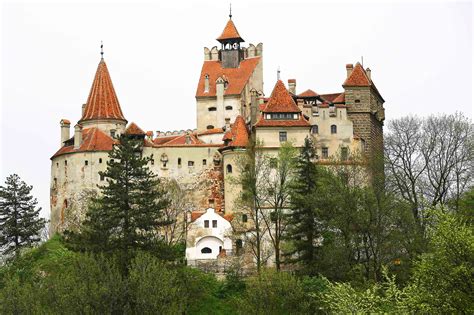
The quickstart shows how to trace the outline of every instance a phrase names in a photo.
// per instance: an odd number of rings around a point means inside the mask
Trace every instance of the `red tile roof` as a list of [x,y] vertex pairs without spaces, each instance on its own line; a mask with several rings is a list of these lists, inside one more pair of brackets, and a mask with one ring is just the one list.
[[133,122],[126,128],[125,133],[125,134],[132,135],[145,135],[145,132]]
[[165,143],[174,139],[180,136],[178,135],[172,135],[170,136],[156,137],[153,141],[154,144],[159,145],[165,144]]
[[335,98],[332,102],[335,103],[344,103],[345,101],[345,93],[341,93],[340,95]]
[[244,41],[241,37],[236,28],[235,25],[231,19],[229,19],[222,33],[217,39],[220,43],[221,42],[231,39],[235,39],[239,41],[239,42],[243,42]]
[[236,119],[230,130],[226,132],[223,138],[223,141],[230,141],[226,143],[227,146],[236,147],[246,147],[248,143],[249,135],[245,121],[242,116],[238,115]]
[[284,84],[281,80],[278,80],[273,90],[269,100],[264,110],[265,113],[297,113],[301,112],[301,111],[296,104],[294,100],[286,88]]
[[[221,61],[204,61],[196,93],[196,97],[201,97],[216,96],[216,81],[219,77],[226,76],[228,83],[228,85],[224,92],[224,95],[236,95],[240,94],[247,83],[250,77],[260,61],[261,57],[255,57],[242,60],[238,68],[222,68]],[[206,73],[209,77],[209,92],[204,92]]]
[[305,91],[304,92],[297,95],[297,97],[303,97],[301,98],[308,97],[315,97],[319,95],[319,94],[310,89],[309,89]]
[[329,102],[333,102],[342,92],[340,92],[338,93],[323,94],[319,95],[325,100]]
[[73,145],[69,146],[65,146],[55,153],[52,158],[63,154],[70,153],[80,152],[101,151],[108,151],[112,150],[113,146],[116,142],[116,141],[99,129],[95,127],[91,127],[93,128],[82,129],[82,144],[78,149],[74,149]]
[[255,125],[257,127],[309,127],[310,123],[299,113],[299,118],[295,120],[270,120],[264,119],[264,115],[262,115],[260,119]]
[[204,213],[205,215],[206,211],[192,211],[191,214],[191,222],[193,222],[203,215]]
[[370,86],[371,82],[361,64],[358,62],[355,66],[348,78],[344,82],[343,86]]
[[[154,144],[158,146],[202,146],[207,144],[197,138],[198,137],[194,134],[181,134],[183,135],[178,135],[174,136],[159,138],[154,139]],[[189,135],[189,142],[187,143],[186,139]],[[213,145],[208,145],[211,146]]]
[[198,135],[202,135],[217,134],[222,133],[224,132],[223,128],[215,128],[211,129],[208,129],[204,131],[198,133]]
[[70,121],[67,119],[62,119],[60,122],[61,124],[70,125]]
[[97,69],[87,102],[81,120],[106,119],[112,119],[125,120],[118,101],[105,61],[102,58]]

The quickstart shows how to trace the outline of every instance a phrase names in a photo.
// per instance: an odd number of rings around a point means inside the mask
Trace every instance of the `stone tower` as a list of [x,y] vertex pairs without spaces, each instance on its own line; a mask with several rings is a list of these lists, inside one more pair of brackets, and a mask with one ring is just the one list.
[[245,40],[240,36],[230,14],[230,17],[222,33],[217,39],[222,46],[219,50],[216,45],[210,49],[204,47],[204,60],[196,92],[197,120],[197,131],[203,131],[217,129],[227,126],[236,119],[240,114],[247,123],[250,119],[251,90],[255,90],[262,95],[263,87],[263,66],[262,57],[263,47],[262,42],[256,46],[250,43],[248,47],[240,46]]
[[361,64],[357,63],[355,67],[351,64],[346,64],[347,77],[343,85],[345,90],[344,95],[349,119],[353,121],[353,130],[354,134],[360,137],[364,144],[364,150],[366,155],[371,157],[376,156],[381,156],[383,153],[383,124],[385,117],[383,104],[384,100],[371,79],[371,71],[368,67],[365,71]]

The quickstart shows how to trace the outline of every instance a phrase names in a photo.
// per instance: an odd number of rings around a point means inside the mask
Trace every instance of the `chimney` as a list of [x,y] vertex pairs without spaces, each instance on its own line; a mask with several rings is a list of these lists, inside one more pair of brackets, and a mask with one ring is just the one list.
[[153,135],[154,135],[153,131],[147,131],[146,134],[148,140],[151,141],[153,140]]
[[353,70],[353,64],[346,64],[347,78],[350,76]]
[[74,149],[78,149],[81,146],[82,142],[82,126],[78,124],[75,126],[74,143]]
[[250,116],[251,124],[251,128],[256,122],[257,115],[258,109],[258,104],[257,100],[258,92],[254,89],[253,88],[250,92],[251,96]]
[[64,144],[64,142],[68,140],[70,136],[70,121],[66,119],[62,119],[60,122],[61,132],[61,148]]
[[371,70],[372,69],[368,68],[366,70],[367,77],[368,75],[369,80],[371,80]]
[[295,94],[296,94],[296,79],[288,79],[288,89],[290,93]]
[[82,107],[82,118],[84,115],[86,104],[83,104]]
[[219,96],[223,97],[225,88],[225,82],[223,78],[221,77],[219,77],[216,81],[216,96],[220,97]]

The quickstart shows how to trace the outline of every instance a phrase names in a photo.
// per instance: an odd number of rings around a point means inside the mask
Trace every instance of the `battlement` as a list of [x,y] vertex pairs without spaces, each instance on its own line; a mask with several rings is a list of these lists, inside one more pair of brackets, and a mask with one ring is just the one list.
[[172,136],[176,136],[188,134],[192,134],[197,132],[197,129],[186,129],[188,130],[183,130],[165,131],[156,131],[156,138]]

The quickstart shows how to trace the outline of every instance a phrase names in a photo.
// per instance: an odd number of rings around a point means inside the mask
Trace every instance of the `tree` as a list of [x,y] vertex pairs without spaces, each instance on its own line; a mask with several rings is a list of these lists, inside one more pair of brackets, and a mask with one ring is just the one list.
[[99,187],[101,193],[99,197],[94,199],[79,233],[70,232],[68,237],[73,246],[94,252],[112,252],[118,255],[122,272],[126,274],[134,251],[139,249],[160,254],[159,250],[165,248],[159,235],[159,228],[169,223],[163,219],[163,209],[166,205],[159,187],[160,181],[147,167],[150,157],[145,158],[141,157],[142,141],[124,135],[110,153],[106,171],[99,173],[107,178],[107,184]]
[[316,155],[312,139],[308,137],[305,140],[304,145],[297,159],[295,169],[295,177],[292,184],[290,192],[290,204],[288,238],[292,244],[292,248],[287,254],[290,258],[291,262],[299,263],[306,274],[313,275],[317,274],[316,266],[315,262],[318,258],[317,253],[321,238],[321,230],[320,223],[316,215],[318,205],[316,201],[318,194],[318,177],[319,169],[314,160]]
[[172,179],[162,181],[162,188],[165,200],[167,201],[167,205],[163,210],[163,217],[169,224],[164,226],[163,231],[164,241],[171,246],[184,243],[186,235],[187,227],[186,215],[191,207],[186,191],[182,188],[176,180]]
[[31,246],[41,240],[40,234],[45,225],[45,220],[39,216],[41,208],[37,208],[37,200],[30,194],[33,186],[28,186],[18,175],[14,174],[7,177],[5,186],[0,186],[0,248],[3,249],[3,254],[8,256],[13,253],[18,256],[22,248]]
[[[266,187],[270,169],[268,165],[269,161],[260,149],[261,143],[252,138],[247,147],[245,153],[239,157],[238,162],[239,176],[233,181],[241,187],[241,192],[237,202],[242,211],[249,214],[250,223],[245,225],[243,232],[246,242],[249,246],[256,261],[257,272],[260,273],[261,267],[267,258],[264,252],[264,238],[267,231],[264,224],[262,211],[267,197]],[[248,228],[249,224],[252,227]]]
[[265,224],[274,249],[276,270],[279,271],[281,267],[281,250],[282,242],[288,226],[288,211],[290,195],[290,186],[294,171],[295,150],[291,143],[287,142],[279,149],[277,158],[270,158],[268,165],[271,168],[266,183],[267,196],[264,204],[268,205],[268,209],[263,210],[262,217]]
[[457,210],[459,198],[472,184],[474,164],[473,135],[473,126],[468,119],[460,113],[448,115],[431,116],[423,119],[411,116],[393,120],[388,124],[389,130],[385,138],[385,146],[387,181],[390,189],[410,204],[414,218],[423,233],[425,218],[424,209],[446,204],[449,200],[455,200],[454,205]]

